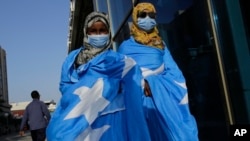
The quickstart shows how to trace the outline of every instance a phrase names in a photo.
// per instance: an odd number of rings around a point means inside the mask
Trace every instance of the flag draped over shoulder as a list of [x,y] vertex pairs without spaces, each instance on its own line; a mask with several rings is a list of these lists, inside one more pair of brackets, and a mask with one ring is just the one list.
[[196,122],[194,118],[191,114],[189,110],[188,101],[188,97],[187,88],[185,83],[185,79],[182,74],[167,48],[163,50],[153,47],[147,46],[140,44],[136,43],[133,37],[128,40],[123,42],[120,47],[118,52],[126,55],[134,59],[141,68],[144,78],[148,83],[152,92],[152,96],[149,97],[143,96],[143,104],[145,111],[145,115],[147,119],[148,128],[150,132],[151,140],[163,141],[167,140],[172,141],[198,141],[198,132]]
[[142,108],[141,77],[139,69],[135,66],[135,62],[131,59],[118,54],[110,50],[108,50],[100,54],[85,64],[80,66],[77,70],[74,70],[74,61],[80,49],[78,49],[69,54],[63,65],[61,78],[60,89],[62,93],[61,99],[52,117],[47,129],[47,141],[96,141],[118,141],[127,141],[150,140],[149,134],[143,114]]

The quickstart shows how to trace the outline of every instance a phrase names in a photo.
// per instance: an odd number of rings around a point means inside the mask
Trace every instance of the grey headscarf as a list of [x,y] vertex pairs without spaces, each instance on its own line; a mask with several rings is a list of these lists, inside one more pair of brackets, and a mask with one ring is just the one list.
[[[109,19],[107,14],[100,12],[98,12],[94,11],[87,16],[85,20],[83,32],[84,32],[84,36],[83,41],[84,49],[80,51],[80,52],[77,57],[76,61],[76,65],[79,65],[84,64],[97,55],[106,50],[110,48],[112,44],[112,41],[110,27]],[[100,21],[104,23],[108,29],[108,32],[110,39],[105,47],[101,48],[96,48],[90,45],[88,42],[87,32],[87,28],[88,28],[94,24],[92,23],[98,22],[96,21]]]

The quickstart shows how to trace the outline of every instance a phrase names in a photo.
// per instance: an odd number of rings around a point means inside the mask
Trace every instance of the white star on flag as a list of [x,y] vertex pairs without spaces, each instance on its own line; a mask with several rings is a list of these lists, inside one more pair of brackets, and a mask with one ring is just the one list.
[[185,89],[187,89],[186,83],[185,82],[181,82],[173,81],[180,86]]
[[110,128],[110,125],[105,125],[101,127],[96,129],[92,129],[91,127],[88,127],[84,132],[79,135],[75,141],[99,141],[102,136],[104,132]]
[[[184,104],[188,104],[188,93],[186,93],[183,98],[180,102],[179,104],[184,105]],[[185,89],[187,89],[186,83],[184,82],[180,83],[182,82],[173,81],[180,86]]]
[[136,63],[132,58],[128,58],[125,56],[126,59],[124,61],[125,65],[123,69],[122,75],[122,79],[129,71]]
[[102,111],[110,102],[107,100],[102,96],[104,84],[103,79],[99,78],[97,81],[93,86],[92,88],[91,88],[84,86],[77,88],[74,92],[74,94],[78,95],[80,99],[80,101],[68,114],[64,119],[65,120],[67,119],[79,117],[79,116],[84,115],[89,124],[90,124],[95,120],[98,115],[98,112]]

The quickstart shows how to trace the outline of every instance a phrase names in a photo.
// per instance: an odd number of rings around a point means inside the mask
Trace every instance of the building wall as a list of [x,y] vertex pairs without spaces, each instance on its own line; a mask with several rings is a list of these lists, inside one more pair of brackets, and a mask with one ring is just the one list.
[[[26,101],[28,102],[25,102],[11,103],[12,108],[11,106],[11,113],[13,116],[13,117],[17,119],[22,118],[22,117],[24,113],[25,109],[30,102],[31,101]],[[43,102],[47,105],[50,112],[52,114],[56,108],[56,103],[52,100],[50,101],[45,101]]]
[[7,76],[7,72],[6,57],[6,53],[4,49],[0,47],[0,98],[1,98],[7,103],[9,102],[8,93],[8,89]]
[[8,93],[7,71],[6,54],[5,50],[0,46],[0,99],[2,102],[0,103],[0,107],[3,112],[10,112],[9,98]]

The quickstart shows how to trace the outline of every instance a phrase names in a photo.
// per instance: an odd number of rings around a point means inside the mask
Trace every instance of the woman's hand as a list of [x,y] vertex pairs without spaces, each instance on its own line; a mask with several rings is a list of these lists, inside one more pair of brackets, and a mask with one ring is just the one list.
[[148,80],[143,81],[145,82],[144,85],[144,93],[148,98],[148,96],[152,96],[151,90],[149,85],[147,81]]
[[22,129],[19,133],[20,136],[24,136],[24,131]]

